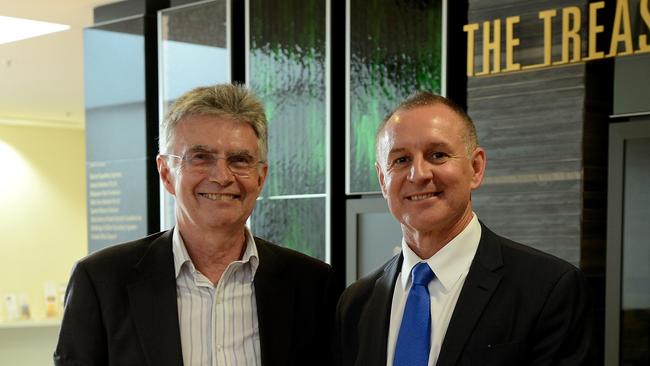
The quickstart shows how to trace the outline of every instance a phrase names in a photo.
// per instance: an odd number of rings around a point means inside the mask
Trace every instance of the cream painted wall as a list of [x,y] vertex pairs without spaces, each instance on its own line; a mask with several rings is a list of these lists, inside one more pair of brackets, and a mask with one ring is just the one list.
[[[4,294],[25,294],[30,302],[32,318],[42,320],[45,316],[44,283],[49,281],[59,285],[67,282],[73,263],[87,253],[85,160],[84,130],[76,129],[0,125],[0,294],[3,300],[0,306],[0,359],[14,361],[21,365],[51,363],[51,355],[56,337],[57,327],[11,328],[2,328],[1,321],[6,319]],[[9,343],[7,336],[15,340]],[[35,364],[29,360],[41,360]],[[24,336],[23,342],[18,341]]]

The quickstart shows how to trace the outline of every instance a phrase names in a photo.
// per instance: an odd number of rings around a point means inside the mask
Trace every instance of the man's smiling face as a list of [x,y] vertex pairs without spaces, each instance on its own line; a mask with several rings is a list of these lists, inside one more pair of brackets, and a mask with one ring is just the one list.
[[378,160],[376,167],[383,195],[387,200],[390,211],[402,225],[403,230],[413,233],[453,231],[454,227],[472,216],[470,196],[472,190],[477,189],[482,180],[485,163],[485,153],[480,147],[468,152],[467,141],[467,130],[463,121],[452,109],[443,104],[435,104],[397,111],[391,116],[378,140]]
[[[234,174],[228,167],[226,159],[217,159],[215,165],[207,169],[193,169],[186,161],[159,158],[158,164],[161,177],[167,191],[174,195],[176,200],[176,218],[179,226],[194,230],[208,230],[221,227],[242,228],[252,211],[263,186],[267,171],[267,164],[255,165],[245,176]],[[199,152],[225,157],[236,155],[251,156],[257,161],[260,156],[257,137],[252,127],[244,122],[234,121],[225,117],[210,115],[191,115],[180,121],[176,128],[170,154],[181,156]]]

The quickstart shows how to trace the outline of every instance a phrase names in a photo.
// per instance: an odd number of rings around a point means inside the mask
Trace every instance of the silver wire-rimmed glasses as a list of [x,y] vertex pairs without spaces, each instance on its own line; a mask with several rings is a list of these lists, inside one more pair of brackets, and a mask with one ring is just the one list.
[[192,173],[201,174],[208,173],[211,169],[217,165],[219,159],[224,159],[228,170],[233,174],[242,177],[248,177],[257,166],[265,162],[258,159],[246,152],[229,153],[224,156],[220,156],[214,152],[202,151],[187,151],[184,155],[164,154],[159,154],[163,157],[177,159],[181,161],[182,165]]

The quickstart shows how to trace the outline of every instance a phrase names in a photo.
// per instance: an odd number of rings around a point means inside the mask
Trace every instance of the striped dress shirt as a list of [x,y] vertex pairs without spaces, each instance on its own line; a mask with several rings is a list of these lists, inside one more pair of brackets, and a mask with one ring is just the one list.
[[176,277],[178,312],[184,366],[202,366],[211,365],[216,366],[261,365],[261,358],[257,311],[253,280],[259,263],[257,249],[251,232],[246,228],[246,248],[241,260],[229,264],[216,286],[206,277],[197,270],[193,264],[178,230],[174,227],[173,240],[173,253]]

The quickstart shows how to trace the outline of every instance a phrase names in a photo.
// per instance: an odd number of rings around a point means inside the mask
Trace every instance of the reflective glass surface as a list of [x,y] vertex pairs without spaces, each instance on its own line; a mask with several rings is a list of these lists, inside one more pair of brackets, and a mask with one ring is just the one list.
[[[179,96],[196,87],[230,82],[230,53],[228,47],[228,25],[226,0],[218,0],[200,4],[169,9],[159,12],[159,43],[160,66],[161,121],[171,105]],[[174,200],[172,196],[162,189],[162,228],[169,228],[174,225]]]
[[[650,81],[650,54],[638,52],[640,45],[635,42],[633,45],[635,50],[637,50],[637,54],[613,58],[614,66],[614,99],[613,114],[618,114],[641,113],[650,111]],[[628,5],[630,28],[631,33],[629,35],[631,40],[640,40],[640,36],[650,37],[650,29],[649,20],[643,18],[641,0],[629,0]],[[618,47],[619,54],[625,51],[625,42],[619,42]],[[617,2],[617,5],[623,5],[622,2]],[[648,6],[648,2],[645,2],[646,6]]]
[[650,158],[650,138],[629,138],[625,142],[624,199],[621,298],[620,355],[621,365],[626,366],[648,365],[650,361],[650,228],[647,221],[650,216]]
[[86,119],[86,147],[87,201],[89,223],[88,230],[89,253],[119,242],[135,239],[147,235],[147,219],[146,166],[154,163],[146,159],[146,140],[143,18],[132,18],[84,29],[84,76]]

